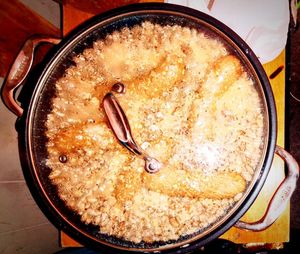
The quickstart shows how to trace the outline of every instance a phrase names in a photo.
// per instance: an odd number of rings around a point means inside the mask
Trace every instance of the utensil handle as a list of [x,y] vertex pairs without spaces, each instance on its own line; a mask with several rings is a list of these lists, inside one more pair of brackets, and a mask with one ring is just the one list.
[[119,103],[116,97],[110,92],[104,96],[103,103],[104,110],[107,117],[110,125],[114,134],[118,140],[121,145],[122,145],[134,154],[141,157],[145,160],[145,170],[149,173],[156,173],[160,169],[161,165],[156,159],[150,156],[135,142],[133,137],[131,131],[130,125],[126,115]]
[[120,143],[130,151],[135,154],[139,156],[140,156],[144,153],[143,152],[134,140],[132,135],[130,125],[126,116],[123,110],[115,96],[110,92],[104,96],[103,103],[104,110],[108,119],[113,132]]
[[235,224],[235,227],[248,230],[255,231],[260,231],[265,229],[272,225],[282,213],[286,207],[296,187],[296,184],[299,177],[299,166],[296,160],[289,153],[279,146],[276,146],[275,153],[278,155],[286,162],[288,170],[286,178],[283,180],[275,192],[271,199],[264,215],[261,219],[256,222],[250,222],[250,223],[239,221]]
[[2,87],[2,98],[4,103],[7,107],[12,112],[19,117],[23,114],[23,110],[16,100],[14,95],[16,90],[19,86],[23,84],[32,66],[33,61],[34,57],[34,51],[36,47],[42,43],[46,43],[57,44],[60,42],[60,39],[51,37],[45,37],[40,35],[36,35],[29,38],[24,44],[14,61],[10,69]]

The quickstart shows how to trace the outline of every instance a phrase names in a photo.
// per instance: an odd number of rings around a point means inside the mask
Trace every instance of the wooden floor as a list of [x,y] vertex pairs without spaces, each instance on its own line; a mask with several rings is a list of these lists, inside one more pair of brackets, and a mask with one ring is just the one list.
[[27,38],[35,34],[52,35],[59,37],[61,33],[59,29],[17,0],[0,0],[0,22],[1,26],[0,41],[0,78],[5,76],[17,53]]

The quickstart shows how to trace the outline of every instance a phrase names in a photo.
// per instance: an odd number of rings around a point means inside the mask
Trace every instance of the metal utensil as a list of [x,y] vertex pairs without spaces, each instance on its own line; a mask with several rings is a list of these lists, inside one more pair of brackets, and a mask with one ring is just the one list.
[[[144,159],[145,161],[145,170],[149,173],[154,173],[158,172],[161,167],[161,163],[156,159],[148,155],[135,141],[132,134],[129,122],[124,112],[117,99],[111,91],[104,96],[103,101],[103,106],[104,110],[114,134],[120,143],[122,145],[134,154]],[[112,91],[119,93],[125,93],[125,87],[122,83],[117,83],[112,87]]]

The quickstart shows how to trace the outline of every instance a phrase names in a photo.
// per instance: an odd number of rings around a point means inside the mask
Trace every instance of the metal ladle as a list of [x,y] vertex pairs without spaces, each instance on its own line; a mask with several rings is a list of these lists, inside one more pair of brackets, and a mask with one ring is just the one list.
[[117,99],[112,92],[121,93],[125,93],[125,86],[121,83],[117,83],[113,85],[111,91],[105,95],[103,99],[103,104],[104,110],[114,134],[120,143],[122,145],[134,154],[144,159],[145,161],[145,170],[149,173],[154,173],[158,172],[161,167],[161,163],[156,159],[148,155],[134,140],[131,130],[129,122],[124,112]]

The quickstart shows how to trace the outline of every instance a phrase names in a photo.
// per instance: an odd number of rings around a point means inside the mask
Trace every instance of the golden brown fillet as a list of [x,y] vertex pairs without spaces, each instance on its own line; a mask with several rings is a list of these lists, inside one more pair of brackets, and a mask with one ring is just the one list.
[[83,147],[87,146],[91,146],[92,140],[92,139],[85,135],[84,130],[84,125],[82,124],[77,124],[70,127],[62,129],[54,136],[53,141],[54,146],[60,153],[64,154],[68,154],[74,152]]
[[[189,129],[194,128],[200,128],[199,131],[203,135],[209,140],[213,139],[215,135],[213,126],[211,121],[207,121],[200,126],[200,127],[196,124],[200,117],[211,118],[215,116],[216,108],[216,103],[228,90],[233,83],[238,80],[242,73],[242,69],[241,64],[235,56],[231,55],[227,55],[218,59],[215,63],[211,71],[208,75],[208,79],[212,79],[209,81],[214,83],[214,87],[209,87],[203,88],[207,90],[198,92],[199,96],[195,98],[191,106],[188,118],[188,125]],[[205,113],[206,111],[207,116],[203,116],[203,110],[198,110],[203,107],[207,107]],[[206,102],[210,101],[206,106],[202,99],[203,95]]]
[[214,95],[217,97],[222,96],[229,88],[235,81],[237,81],[240,76],[241,76],[242,70],[240,61],[234,56],[232,55],[228,55],[218,59],[213,68],[213,71],[216,76],[216,82],[217,88],[215,92],[214,90]]
[[82,123],[74,124],[66,128],[60,129],[54,136],[50,137],[50,141],[55,149],[62,154],[66,155],[76,153],[81,149],[87,149],[85,148],[92,149],[98,143],[97,139],[93,136],[99,131],[99,127],[102,131],[103,128],[101,126],[105,124],[104,119],[101,123],[100,121],[93,123],[85,123],[87,122]]
[[123,205],[126,201],[129,201],[133,199],[135,195],[141,188],[142,183],[141,178],[141,173],[131,169],[124,169],[118,176],[118,178],[114,192],[116,198],[119,204]]
[[236,195],[244,191],[246,187],[246,182],[242,176],[236,173],[231,172],[217,173],[207,176],[202,173],[194,172],[189,172],[182,170],[166,168],[162,168],[158,173],[154,174],[143,173],[143,181],[145,185],[149,190],[154,191],[171,196],[179,197],[200,198],[221,199],[228,198],[232,198]]
[[175,56],[167,56],[158,66],[150,71],[148,75],[132,82],[128,82],[124,83],[126,87],[128,92],[131,92],[136,95],[139,95],[145,98],[155,98],[161,96],[163,92],[164,92],[173,87],[176,83],[181,81],[185,73],[185,67],[183,59],[179,57]]

